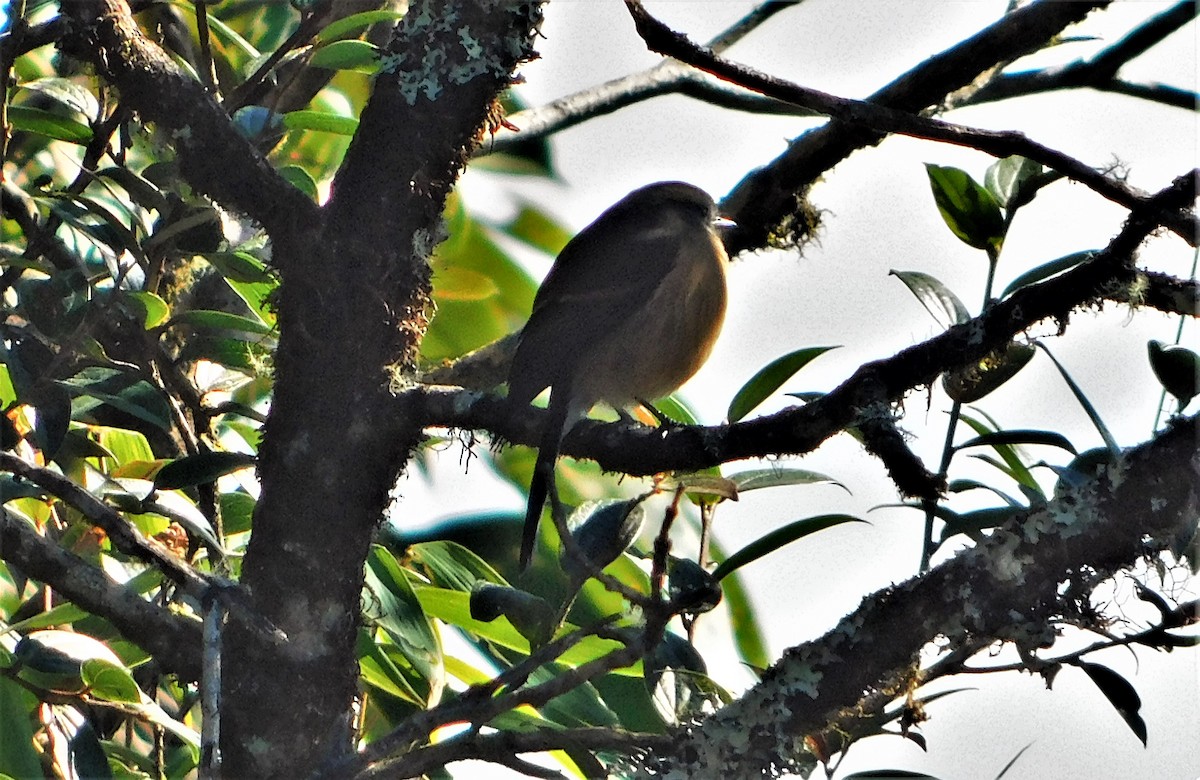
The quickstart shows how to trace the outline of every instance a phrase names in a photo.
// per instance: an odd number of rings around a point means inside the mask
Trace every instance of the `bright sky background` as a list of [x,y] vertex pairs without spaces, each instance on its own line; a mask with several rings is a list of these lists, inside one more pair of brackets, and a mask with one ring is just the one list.
[[[804,346],[844,344],[806,369],[784,391],[830,390],[866,360],[887,356],[939,332],[937,326],[888,269],[920,270],[942,279],[974,311],[980,306],[985,265],[981,255],[953,238],[936,213],[922,163],[960,166],[980,179],[992,160],[982,153],[907,139],[891,139],[840,164],[811,193],[826,220],[818,242],[804,251],[745,254],[730,270],[731,300],[725,330],[709,363],[683,391],[707,423],[719,422],[733,393],[761,366],[781,354]],[[950,681],[946,687],[978,687],[934,703],[925,727],[930,753],[898,738],[874,738],[853,747],[838,776],[865,769],[902,768],[949,778],[994,777],[1021,747],[1033,743],[1010,775],[1026,778],[1099,777],[1195,778],[1200,772],[1194,734],[1200,733],[1196,653],[1159,654],[1113,652],[1097,659],[1128,676],[1141,694],[1150,735],[1149,750],[1141,745],[1082,672],[1065,670],[1048,693],[1040,679],[1015,674]],[[852,497],[831,486],[759,491],[719,510],[715,530],[726,549],[735,549],[792,519],[831,512],[856,513],[874,525],[838,527],[777,553],[744,570],[773,653],[825,632],[867,593],[914,575],[919,558],[921,516],[916,511],[868,511],[897,499],[880,465],[847,436],[838,436],[796,465],[830,474],[848,484]],[[553,141],[561,184],[469,173],[462,188],[471,208],[502,217],[522,198],[543,205],[576,230],[625,193],[650,181],[683,178],[723,197],[748,171],[773,159],[795,137],[818,121],[733,114],[680,96],[655,99],[564,132]],[[928,56],[961,41],[1002,14],[1005,2],[889,2],[814,0],[779,14],[726,55],[810,87],[852,97],[863,97]],[[1021,131],[1098,167],[1121,159],[1133,184],[1154,191],[1197,163],[1196,117],[1128,98],[1061,93],[957,111],[947,118],[973,126]],[[1150,312],[1130,313],[1111,304],[1103,314],[1076,313],[1066,338],[1055,338],[1051,325],[1037,329],[1092,399],[1123,446],[1143,441],[1150,435],[1159,394],[1144,355],[1147,339],[1173,340],[1176,320]],[[522,94],[532,106],[653,65],[661,58],[646,52],[620,2],[557,1],[548,5],[540,60],[525,66]],[[1018,216],[1002,256],[997,289],[1025,270],[1067,253],[1105,246],[1126,215],[1082,186],[1059,183]],[[1082,450],[1102,442],[1043,354],[1023,374],[981,404],[1006,427],[1060,429]],[[431,493],[415,478],[402,487],[409,511],[432,500],[437,516],[495,507],[499,495],[515,510],[522,500],[515,491],[492,485],[481,467],[462,478],[456,450],[448,450]],[[1122,72],[1122,76],[1196,88],[1195,23]],[[753,6],[745,2],[651,2],[650,11],[696,40],[706,40]],[[1119,3],[1077,31],[1103,40],[1065,45],[1030,62],[1043,65],[1088,55],[1168,3]],[[904,425],[926,463],[937,464],[945,423],[946,398],[915,393],[907,399]],[[1193,255],[1183,242],[1168,236],[1144,247],[1142,264],[1186,277]],[[717,681],[740,690],[750,679],[730,658],[727,640],[715,633],[700,640]],[[1128,580],[1114,594],[1128,615],[1136,615]],[[1033,455],[1064,465],[1061,452],[1034,451]],[[997,484],[996,472],[984,468],[968,474]],[[784,407],[783,397],[761,406],[756,415]],[[532,260],[531,272],[544,275],[548,261]],[[1200,347],[1189,323],[1184,343]],[[743,463],[726,467],[729,473],[763,464]]]

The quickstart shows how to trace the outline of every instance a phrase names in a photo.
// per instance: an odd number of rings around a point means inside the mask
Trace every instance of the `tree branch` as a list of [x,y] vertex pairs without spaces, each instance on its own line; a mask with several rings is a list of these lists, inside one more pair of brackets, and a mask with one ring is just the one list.
[[69,20],[68,32],[63,38],[64,50],[96,67],[100,74],[120,88],[123,102],[145,120],[156,123],[170,137],[179,156],[180,170],[189,183],[221,204],[254,218],[272,234],[289,230],[302,235],[320,223],[316,205],[282,177],[238,130],[201,84],[180,70],[165,52],[141,33],[127,3],[122,0],[78,0],[63,4],[62,11]]
[[903,696],[916,673],[918,653],[931,641],[944,636],[952,645],[1009,640],[1024,650],[1041,642],[1043,627],[1057,614],[1073,610],[1070,598],[1087,598],[1087,593],[1059,596],[1062,581],[1094,583],[1176,544],[1176,539],[1194,529],[1200,497],[1200,465],[1194,444],[1200,428],[1195,417],[1183,420],[1155,440],[1129,452],[1123,460],[1099,478],[1005,524],[975,548],[966,550],[926,574],[872,595],[824,637],[790,649],[753,690],[699,724],[677,729],[671,750],[656,749],[644,762],[643,775],[747,777],[813,763],[801,748],[805,734],[855,732],[855,721],[875,714],[855,703],[869,697],[884,701]]
[[[730,109],[762,113],[813,117],[817,113],[782,101],[764,97],[746,89],[729,85],[676,61],[666,61],[658,65],[555,100],[545,105],[511,114],[507,120],[516,130],[501,126],[480,150],[479,154],[503,153],[524,142],[544,138],[589,120],[657,96],[678,93]],[[794,7],[800,3],[771,0],[761,4],[709,41],[707,45],[717,54],[727,50],[780,11]]]
[[[1015,155],[1027,157],[1084,184],[1102,196],[1132,210],[1144,204],[1150,196],[1123,182],[1108,176],[1063,153],[1033,141],[1017,131],[990,131],[958,125],[894,109],[873,100],[861,101],[838,97],[799,85],[720,58],[711,51],[692,43],[683,35],[675,32],[648,14],[638,0],[625,0],[640,33],[651,49],[680,60],[733,83],[753,89],[763,94],[810,108],[858,129],[879,133],[894,133],[978,149],[999,158]],[[1164,223],[1193,247],[1200,241],[1200,222],[1182,215],[1169,215]],[[726,214],[742,225],[743,216],[739,210],[725,210]],[[729,241],[736,251],[740,247],[737,228]],[[746,207],[757,210],[760,205],[754,202]]]
[[971,105],[1063,89],[1091,87],[1098,90],[1122,93],[1190,110],[1195,109],[1196,93],[1158,85],[1135,85],[1115,78],[1121,67],[1144,53],[1193,20],[1198,12],[1195,2],[1184,1],[1147,20],[1124,37],[1089,60],[1080,60],[1055,68],[998,75],[960,104]]
[[122,552],[157,568],[188,595],[198,600],[202,599],[210,592],[211,584],[207,577],[170,552],[166,546],[154,539],[146,537],[115,510],[64,476],[48,469],[32,466],[13,454],[0,452],[0,469],[32,482],[78,511],[91,523],[104,530],[116,548]]
[[0,556],[22,574],[52,586],[60,594],[84,610],[107,619],[128,639],[153,656],[166,671],[173,672],[185,680],[199,680],[201,669],[200,649],[201,637],[200,623],[151,603],[132,590],[112,580],[93,564],[65,550],[36,532],[29,522],[4,510],[0,512]]

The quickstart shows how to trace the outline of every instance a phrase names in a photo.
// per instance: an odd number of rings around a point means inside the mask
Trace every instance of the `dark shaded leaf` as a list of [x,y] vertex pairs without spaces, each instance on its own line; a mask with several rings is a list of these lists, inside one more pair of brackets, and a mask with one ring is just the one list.
[[976,446],[1013,445],[1029,444],[1051,446],[1066,450],[1074,455],[1078,453],[1070,441],[1060,434],[1050,431],[1023,429],[990,432],[973,438],[956,446],[955,449],[960,450]]
[[1156,340],[1150,340],[1148,344],[1148,355],[1153,372],[1164,389],[1178,400],[1180,409],[1188,405],[1192,398],[1200,393],[1200,355],[1189,349],[1176,345],[1166,345]]
[[[645,519],[645,513],[641,498],[622,501],[587,502],[576,509],[568,520],[575,543],[592,568],[602,569],[615,560],[630,546],[640,532]],[[563,548],[562,568],[570,575],[577,578],[586,577],[590,569]]]
[[1018,276],[1005,288],[999,297],[1002,299],[1007,297],[1017,290],[1057,275],[1088,260],[1096,254],[1096,250],[1091,250],[1073,253],[1048,262]]
[[1147,730],[1145,722],[1140,715],[1141,701],[1135,689],[1124,677],[1107,667],[1098,664],[1080,661],[1075,664],[1084,671],[1110,702],[1145,747],[1147,740]]
[[944,374],[942,380],[944,390],[951,399],[960,403],[974,403],[1000,387],[1011,379],[1032,360],[1036,350],[1028,345],[1010,342],[1003,352],[993,351],[978,362]]
[[1043,350],[1055,365],[1074,396],[1096,428],[1114,458],[1119,458],[1122,450],[1101,418],[1098,411],[1064,367],[1043,342],[1038,341],[1034,344]]
[[[984,457],[979,458],[995,466],[1008,475],[1024,489],[1031,491],[1038,496],[1042,496],[1041,487],[1012,445],[994,442],[990,445],[1003,461],[1002,465]],[[964,411],[959,419],[981,437],[1000,431],[998,424],[984,412],[976,408],[972,410],[983,419],[978,419]]]
[[684,610],[693,614],[705,613],[712,610],[720,603],[722,595],[721,587],[713,575],[692,560],[679,558],[672,556],[668,569],[668,592],[671,598],[679,603]]
[[518,589],[483,581],[476,583],[470,594],[470,614],[473,619],[488,623],[504,615],[532,647],[537,647],[549,640],[554,630],[555,611],[546,600]]
[[900,271],[893,269],[890,274],[900,279],[917,298],[936,321],[946,328],[969,321],[971,316],[966,308],[953,292],[933,276],[918,271]]
[[202,452],[168,462],[157,473],[154,480],[155,488],[162,490],[176,489],[214,482],[220,477],[246,467],[253,466],[256,462],[254,456],[233,452]]
[[943,543],[954,535],[963,534],[977,540],[980,532],[997,527],[1025,509],[1024,507],[1005,506],[1001,507],[988,508],[961,513],[955,513],[953,517],[937,513],[945,522],[939,543]]
[[727,417],[730,423],[739,421],[765,400],[807,364],[824,353],[839,347],[833,346],[823,346],[799,349],[777,358],[761,369],[737,391],[728,408]]
[[93,419],[93,410],[102,403],[166,431],[172,430],[172,420],[169,405],[161,391],[135,375],[104,368],[87,368],[70,378],[59,383],[74,398],[73,413],[77,419]]

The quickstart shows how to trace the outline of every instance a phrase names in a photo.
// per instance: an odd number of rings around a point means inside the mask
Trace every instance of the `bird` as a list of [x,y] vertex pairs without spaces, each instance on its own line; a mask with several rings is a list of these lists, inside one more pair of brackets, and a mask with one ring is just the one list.
[[627,419],[625,408],[669,395],[697,372],[710,354],[723,323],[727,302],[725,267],[729,261],[717,229],[720,220],[714,200],[703,190],[685,182],[670,181],[641,186],[610,207],[564,246],[536,294],[530,318],[521,331],[508,378],[508,402],[515,412],[522,411],[548,387],[550,394],[529,494],[519,561],[522,572],[527,569],[533,553],[539,520],[554,478],[554,468],[564,435],[598,403],[607,403]]

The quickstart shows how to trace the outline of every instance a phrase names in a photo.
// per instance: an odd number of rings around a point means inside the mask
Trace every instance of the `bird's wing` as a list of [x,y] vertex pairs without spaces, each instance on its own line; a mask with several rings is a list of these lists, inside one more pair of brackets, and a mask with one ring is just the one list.
[[510,377],[510,396],[526,404],[544,388],[573,377],[578,362],[585,359],[593,345],[617,322],[622,322],[646,305],[667,274],[673,269],[685,244],[679,237],[680,229],[661,214],[647,213],[612,221],[600,220],[579,233],[562,251],[535,298],[531,319],[523,330]]

